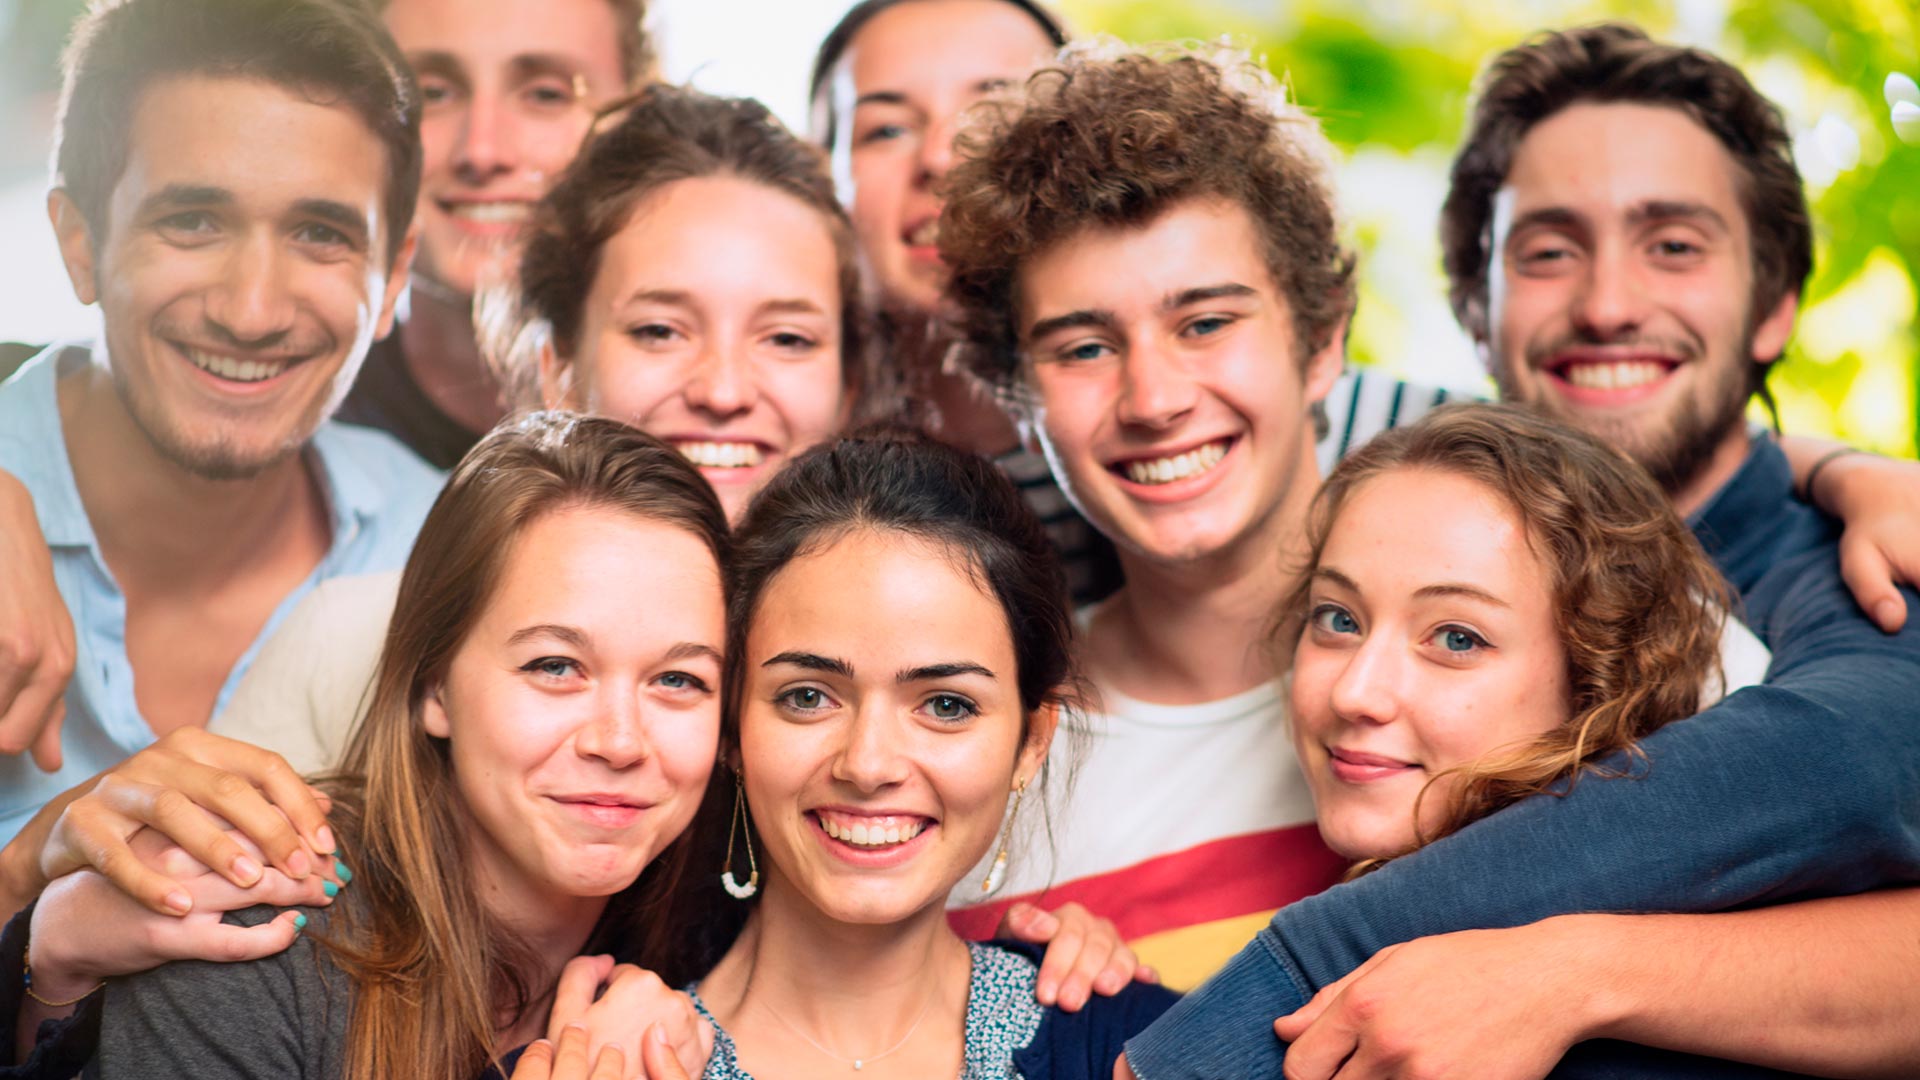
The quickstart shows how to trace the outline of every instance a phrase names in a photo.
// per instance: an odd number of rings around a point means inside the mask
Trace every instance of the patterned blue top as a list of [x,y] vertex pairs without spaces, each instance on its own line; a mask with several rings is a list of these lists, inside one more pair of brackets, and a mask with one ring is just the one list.
[[[998,1080],[1020,1076],[1014,1065],[1014,1054],[1030,1044],[1038,1032],[1045,1009],[1034,997],[1038,966],[1026,957],[990,944],[968,943],[973,963],[966,1011],[964,1057],[960,1080]],[[755,1080],[739,1066],[734,1042],[706,1007],[694,984],[686,989],[700,1015],[713,1025],[716,1034],[713,1050],[702,1080]]]

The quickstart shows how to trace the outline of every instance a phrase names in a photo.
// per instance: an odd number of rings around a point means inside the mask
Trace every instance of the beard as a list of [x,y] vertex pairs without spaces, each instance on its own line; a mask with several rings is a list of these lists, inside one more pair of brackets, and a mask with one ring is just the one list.
[[[1743,357],[1751,356],[1753,332],[1750,328],[1726,361],[1710,355],[1700,345],[1628,336],[1601,341],[1582,335],[1559,339],[1542,348],[1528,350],[1525,362],[1532,379],[1517,379],[1507,364],[1496,365],[1495,378],[1501,400],[1521,404],[1601,439],[1642,466],[1671,498],[1686,490],[1709,466],[1717,450],[1742,423],[1753,389]],[[1683,357],[1702,382],[1657,415],[1599,416],[1566,408],[1545,390],[1539,379],[1544,359],[1576,345],[1646,345],[1665,355]]]

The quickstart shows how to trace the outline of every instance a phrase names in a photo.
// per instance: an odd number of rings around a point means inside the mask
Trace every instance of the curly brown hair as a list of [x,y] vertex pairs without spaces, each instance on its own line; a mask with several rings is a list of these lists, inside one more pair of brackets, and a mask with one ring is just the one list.
[[[1370,479],[1398,469],[1422,468],[1464,476],[1502,495],[1549,572],[1555,621],[1566,655],[1571,719],[1564,727],[1435,776],[1421,793],[1422,801],[1442,778],[1460,778],[1440,827],[1418,835],[1417,848],[1521,799],[1544,792],[1564,793],[1581,773],[1620,774],[1597,763],[1672,721],[1697,713],[1705,685],[1720,672],[1718,645],[1730,598],[1722,579],[1659,487],[1639,465],[1595,437],[1510,405],[1470,404],[1438,408],[1413,425],[1381,434],[1339,462],[1317,494],[1309,522],[1310,566],[1318,564],[1334,523],[1351,496]],[[1291,654],[1309,610],[1310,576],[1306,574],[1280,608],[1278,643]],[[1363,874],[1382,860],[1368,860],[1354,871]]]
[[[1533,126],[1576,103],[1630,103],[1670,107],[1683,113],[1717,138],[1741,169],[1740,194],[1752,237],[1752,319],[1762,319],[1786,294],[1802,289],[1814,263],[1811,222],[1789,135],[1778,108],[1760,94],[1737,68],[1706,51],[1655,42],[1636,26],[1609,23],[1545,33],[1498,55],[1486,70],[1466,140],[1452,166],[1450,189],[1442,210],[1441,240],[1453,311],[1464,328],[1479,341],[1488,338],[1488,282],[1493,197],[1505,182],[1519,145]],[[1752,367],[1750,391],[1766,396],[1765,380],[1771,364]]]
[[1086,227],[1144,225],[1180,201],[1219,196],[1244,206],[1258,225],[1269,271],[1291,308],[1304,362],[1329,342],[1354,305],[1353,255],[1341,246],[1328,168],[1332,152],[1316,120],[1286,101],[1285,91],[1243,51],[1226,47],[1130,49],[1109,41],[1069,47],[1058,62],[1029,78],[1023,98],[981,106],[980,122],[957,142],[961,160],[950,173],[939,235],[942,258],[953,268],[947,296],[955,303],[971,366],[985,381],[1003,388],[1013,384],[1018,368],[1017,284],[1021,263]]

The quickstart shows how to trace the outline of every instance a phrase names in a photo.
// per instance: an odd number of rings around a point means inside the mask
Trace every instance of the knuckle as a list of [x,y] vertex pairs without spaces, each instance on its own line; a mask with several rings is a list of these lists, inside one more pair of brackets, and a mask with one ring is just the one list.
[[208,786],[210,793],[222,801],[235,801],[245,797],[254,791],[253,785],[244,778],[232,772],[221,770],[213,775]]

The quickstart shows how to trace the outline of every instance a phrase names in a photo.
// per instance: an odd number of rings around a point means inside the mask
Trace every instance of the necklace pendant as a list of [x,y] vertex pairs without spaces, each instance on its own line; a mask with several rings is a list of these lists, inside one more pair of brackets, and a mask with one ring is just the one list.
[[853,1062],[853,1067],[855,1071],[860,1071],[863,1067],[863,1060],[855,1058]]

